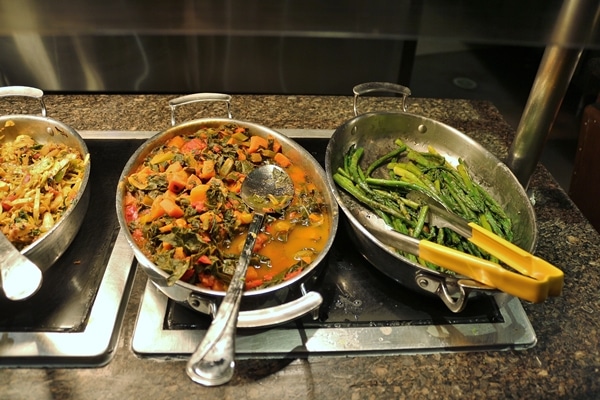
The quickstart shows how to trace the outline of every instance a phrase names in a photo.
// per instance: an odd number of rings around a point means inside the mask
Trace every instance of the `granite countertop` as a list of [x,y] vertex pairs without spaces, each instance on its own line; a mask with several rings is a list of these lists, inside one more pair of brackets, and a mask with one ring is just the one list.
[[[99,368],[5,369],[0,370],[0,399],[59,398],[85,399],[112,398],[237,398],[254,399],[277,398],[297,399],[430,398],[600,398],[600,297],[598,293],[600,254],[600,237],[543,167],[537,167],[530,186],[534,196],[539,233],[537,254],[565,270],[565,285],[563,295],[540,304],[523,304],[538,338],[537,346],[523,351],[514,351],[344,357],[311,357],[307,359],[265,360],[242,360],[237,362],[235,377],[229,384],[220,387],[208,388],[192,383],[184,373],[185,361],[159,361],[137,358],[130,349],[135,321],[146,278],[143,272],[137,271],[114,357],[107,365]],[[160,131],[170,126],[170,112],[167,101],[176,95],[50,95],[45,96],[48,115],[79,130],[131,130]],[[263,96],[242,95],[232,97],[233,118],[259,123],[274,128],[333,129],[352,116],[352,97]],[[443,121],[470,135],[502,159],[505,155],[514,132],[491,103],[478,101],[427,99],[411,99],[408,111]],[[185,107],[177,119],[224,116],[224,107],[216,104]],[[0,114],[27,112],[36,114],[35,105],[10,100],[7,104],[0,103]],[[398,100],[391,98],[369,99],[363,105],[380,109],[398,109]]]

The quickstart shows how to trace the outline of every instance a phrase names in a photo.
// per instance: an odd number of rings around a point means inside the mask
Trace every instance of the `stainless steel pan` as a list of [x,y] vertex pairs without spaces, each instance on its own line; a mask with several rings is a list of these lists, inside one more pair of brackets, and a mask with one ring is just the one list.
[[[0,87],[0,97],[17,96],[31,97],[39,101],[41,108],[41,116],[35,115],[5,115],[0,117],[0,142],[6,142],[14,140],[18,135],[27,134],[39,143],[56,142],[63,143],[79,151],[85,157],[88,153],[87,146],[77,131],[63,123],[47,117],[46,110],[43,100],[43,92],[35,88],[16,86]],[[70,245],[79,230],[88,207],[90,193],[90,189],[87,185],[91,170],[91,160],[86,166],[80,191],[71,205],[56,224],[47,232],[20,252],[31,260],[43,271],[51,267]]]
[[[280,133],[258,124],[232,119],[229,107],[231,97],[227,95],[202,93],[185,96],[171,100],[170,104],[172,112],[172,127],[155,135],[144,143],[132,156],[124,168],[120,180],[122,182],[143,160],[150,151],[176,135],[195,133],[200,127],[213,126],[232,123],[249,128],[254,135],[274,138],[282,144],[284,152],[292,162],[303,167],[309,174],[312,180],[323,193],[331,214],[331,225],[327,243],[316,259],[297,276],[289,280],[268,288],[243,292],[242,304],[243,310],[239,315],[237,327],[258,327],[274,325],[297,318],[319,307],[323,300],[321,295],[317,292],[306,290],[305,285],[321,267],[321,263],[333,243],[338,223],[338,206],[324,179],[325,172],[312,155],[296,142]],[[168,275],[145,256],[135,243],[127,227],[124,212],[124,185],[120,183],[117,188],[116,203],[117,215],[121,228],[125,233],[139,264],[156,287],[170,298],[202,313],[214,316],[219,305],[225,295],[225,291],[217,291],[199,287],[179,280],[173,285],[169,285],[167,281]],[[224,101],[227,105],[229,118],[203,118],[176,124],[174,115],[178,106],[199,101]],[[287,297],[295,292],[303,295],[293,300]]]
[[527,251],[533,251],[537,238],[535,214],[524,189],[506,165],[495,156],[471,138],[454,128],[429,118],[404,112],[372,112],[358,115],[357,101],[360,96],[370,92],[381,91],[400,93],[403,97],[403,105],[411,90],[399,85],[384,83],[368,83],[355,87],[355,117],[336,129],[327,147],[325,165],[328,184],[346,217],[354,240],[364,257],[379,270],[402,285],[417,292],[438,295],[450,310],[458,312],[464,309],[470,293],[490,292],[495,290],[472,280],[462,277],[434,271],[412,262],[381,242],[364,227],[360,223],[356,217],[358,209],[363,208],[355,200],[337,187],[332,178],[333,172],[343,165],[343,157],[352,146],[366,147],[362,164],[364,168],[382,155],[392,150],[394,139],[400,138],[408,145],[420,151],[426,151],[428,146],[432,146],[450,162],[456,164],[459,158],[466,160],[470,172],[478,183],[483,186],[504,209],[514,223],[514,243]]

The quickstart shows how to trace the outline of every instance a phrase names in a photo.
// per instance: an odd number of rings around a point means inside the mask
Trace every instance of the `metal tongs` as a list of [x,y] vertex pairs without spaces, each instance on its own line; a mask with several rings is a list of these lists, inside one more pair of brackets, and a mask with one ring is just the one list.
[[414,255],[483,284],[533,303],[540,303],[550,296],[560,296],[563,287],[564,275],[562,271],[546,261],[528,252],[474,223],[469,222],[457,215],[446,210],[438,203],[424,194],[412,191],[408,196],[412,200],[429,205],[428,222],[432,225],[449,228],[497,258],[518,272],[513,272],[497,263],[490,261],[426,240],[420,240],[393,230],[384,220],[363,207],[357,208],[353,214],[359,222],[384,244]]

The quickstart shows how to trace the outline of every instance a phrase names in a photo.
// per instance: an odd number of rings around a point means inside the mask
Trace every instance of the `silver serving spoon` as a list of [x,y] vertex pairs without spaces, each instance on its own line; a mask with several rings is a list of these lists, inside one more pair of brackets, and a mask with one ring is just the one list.
[[38,266],[29,260],[26,256],[22,255],[4,235],[0,232],[0,285],[7,298],[11,300],[24,300],[36,293],[41,286],[42,280],[42,273]]
[[248,175],[242,185],[241,196],[244,201],[254,212],[254,216],[231,282],[223,300],[203,339],[188,361],[186,369],[187,374],[194,382],[207,386],[214,386],[226,383],[232,378],[234,372],[235,338],[239,309],[244,288],[246,271],[256,239],[257,234],[262,226],[265,214],[282,211],[289,204],[294,194],[293,182],[285,170],[275,165],[265,165],[254,170]]

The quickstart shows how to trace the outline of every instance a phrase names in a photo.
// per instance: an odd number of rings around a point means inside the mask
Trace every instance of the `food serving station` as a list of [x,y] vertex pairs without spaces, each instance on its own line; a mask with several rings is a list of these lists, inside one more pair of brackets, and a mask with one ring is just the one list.
[[[40,295],[31,299],[36,313],[27,312],[27,303],[2,305],[2,395],[8,398],[66,396],[81,398],[144,396],[160,398],[174,395],[220,397],[231,395],[256,398],[294,392],[300,397],[331,398],[350,393],[359,397],[388,394],[461,396],[470,393],[517,397],[525,393],[539,393],[541,386],[547,395],[576,397],[598,392],[598,327],[593,316],[598,307],[596,262],[600,253],[600,238],[542,166],[536,170],[530,188],[538,222],[539,236],[536,253],[565,270],[564,295],[533,305],[500,293],[471,303],[458,315],[447,310],[439,299],[428,298],[388,282],[355,251],[341,225],[322,274],[313,282],[324,298],[315,321],[312,315],[277,327],[239,330],[236,339],[238,362],[233,380],[226,385],[208,389],[192,382],[185,376],[185,362],[209,324],[209,318],[173,303],[156,290],[136,265],[132,253],[119,233],[114,215],[114,188],[123,165],[136,148],[153,133],[169,126],[168,95],[47,95],[48,114],[77,128],[87,142],[93,159],[91,204],[75,244],[50,271]],[[234,96],[232,102],[235,118],[272,126],[298,141],[319,160],[330,132],[351,116],[351,96]],[[506,152],[513,133],[492,104],[483,101],[414,99],[409,102],[409,111],[438,119],[464,132],[501,157]],[[394,109],[400,102],[394,98],[372,98],[373,106]],[[216,105],[192,113],[222,113]]]
[[[399,286],[373,269],[353,246],[345,229],[341,230],[319,273],[308,286],[324,297],[323,304],[301,320],[274,327],[238,331],[237,358],[267,357],[272,358],[326,355],[447,352],[451,351],[525,349],[536,345],[536,337],[519,300],[500,293],[477,298],[461,313],[455,314],[433,299],[405,290],[398,293]],[[153,133],[133,131],[98,132],[82,131],[94,160],[94,169],[103,171],[92,175],[94,195],[81,232],[67,254],[46,275],[44,289],[29,301],[12,303],[4,298],[2,324],[3,334],[8,340],[2,348],[0,363],[8,367],[35,366],[100,366],[110,362],[122,322],[124,308],[127,303],[137,262],[116,223],[111,203],[115,199],[112,193],[123,165],[133,150]],[[174,302],[162,293],[149,280],[144,291],[132,340],[132,351],[142,357],[162,358],[190,355],[202,338],[211,319]],[[331,130],[282,129],[283,133],[299,142],[322,162]],[[64,288],[57,297],[56,287]]]

